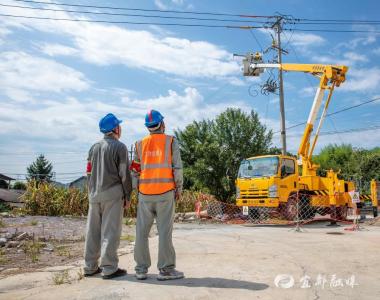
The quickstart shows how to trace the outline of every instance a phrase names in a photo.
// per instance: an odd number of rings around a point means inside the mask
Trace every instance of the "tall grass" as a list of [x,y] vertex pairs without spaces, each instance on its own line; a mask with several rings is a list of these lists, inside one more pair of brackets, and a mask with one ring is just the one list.
[[[87,215],[88,209],[88,195],[87,190],[81,190],[76,188],[64,189],[66,188],[57,187],[47,183],[38,183],[32,181],[28,183],[26,191],[23,196],[25,204],[24,209],[26,214],[35,215],[58,216],[66,215],[79,216],[83,216]],[[180,212],[182,213],[195,211],[195,203],[198,201],[202,201],[213,197],[212,196],[201,192],[184,190],[180,201],[176,201],[176,212]],[[137,214],[137,193],[134,191],[131,196],[131,203],[130,207],[125,213],[125,217],[134,218]]]
[[26,191],[23,196],[25,204],[25,212],[32,215],[42,215],[53,216],[70,215],[77,216],[86,215],[88,210],[88,200],[87,191],[74,188],[67,189],[54,186],[47,183],[37,183],[33,181],[28,183]]
[[184,213],[189,212],[194,212],[195,210],[195,203],[199,201],[203,202],[202,201],[214,199],[213,195],[208,194],[198,191],[185,190],[183,192],[180,200],[176,202],[176,212]]

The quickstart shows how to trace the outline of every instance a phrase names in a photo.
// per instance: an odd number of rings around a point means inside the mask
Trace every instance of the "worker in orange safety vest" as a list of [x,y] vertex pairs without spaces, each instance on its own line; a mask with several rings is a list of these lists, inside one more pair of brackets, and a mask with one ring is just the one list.
[[135,180],[135,186],[138,190],[138,202],[135,245],[134,256],[136,263],[136,278],[140,280],[146,279],[148,270],[151,264],[148,239],[150,230],[155,218],[156,220],[159,237],[158,262],[157,266],[159,270],[158,280],[164,280],[179,279],[184,277],[183,273],[176,270],[176,256],[172,241],[172,236],[175,208],[175,201],[179,200],[182,191],[183,179],[182,163],[180,155],[179,145],[175,137],[165,134],[165,127],[164,118],[157,110],[152,110],[147,113],[145,120],[145,124],[150,134],[135,144],[135,152],[133,161],[130,167]]

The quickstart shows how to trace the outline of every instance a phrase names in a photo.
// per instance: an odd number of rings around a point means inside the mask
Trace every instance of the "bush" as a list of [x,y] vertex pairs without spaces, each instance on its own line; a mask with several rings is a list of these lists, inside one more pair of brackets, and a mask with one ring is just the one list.
[[[25,203],[25,214],[35,215],[58,216],[65,215],[80,216],[87,215],[88,209],[88,195],[86,190],[82,190],[75,188],[66,189],[61,187],[57,187],[47,183],[38,183],[34,181],[30,181],[27,185],[26,193],[23,196]],[[212,196],[201,192],[185,190],[182,195],[181,200],[176,202],[176,212],[195,212],[195,203]],[[131,218],[135,218],[137,214],[137,193],[135,190],[131,196],[131,204],[129,209],[125,213],[125,217]]]
[[12,209],[7,203],[0,201],[0,212],[8,212],[12,210]]
[[23,182],[19,181],[17,181],[13,184],[12,188],[16,190],[25,190],[27,189],[27,185]]
[[30,181],[27,186],[26,192],[23,196],[25,203],[25,213],[33,215],[44,215],[51,216],[70,215],[77,216],[86,215],[88,211],[88,198],[87,191],[83,191],[75,188],[67,189],[54,186],[48,183],[38,183],[35,181]]
[[128,210],[124,213],[125,217],[130,218],[135,218],[137,214],[137,192],[134,190],[131,195],[131,204]]
[[182,212],[180,213],[190,212],[194,212],[195,210],[195,203],[202,200],[205,194],[201,192],[186,190],[184,190],[182,194],[181,200],[176,202],[176,212]]

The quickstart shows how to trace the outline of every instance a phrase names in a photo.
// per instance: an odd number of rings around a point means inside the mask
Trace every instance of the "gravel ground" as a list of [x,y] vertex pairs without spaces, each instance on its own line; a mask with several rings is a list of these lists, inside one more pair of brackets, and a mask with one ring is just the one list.
[[[37,269],[67,264],[77,261],[83,257],[84,242],[86,223],[86,217],[58,217],[36,216],[26,216],[22,217],[3,217],[2,222],[4,226],[0,228],[0,238],[8,239],[6,245],[0,248],[0,279],[10,275],[27,272],[31,272]],[[122,249],[129,245],[133,244],[135,232],[135,228],[132,220],[132,225],[123,225],[120,248]],[[16,241],[18,236],[26,232],[25,237],[20,241]],[[10,241],[15,244],[10,247]],[[156,233],[152,232],[153,236]]]

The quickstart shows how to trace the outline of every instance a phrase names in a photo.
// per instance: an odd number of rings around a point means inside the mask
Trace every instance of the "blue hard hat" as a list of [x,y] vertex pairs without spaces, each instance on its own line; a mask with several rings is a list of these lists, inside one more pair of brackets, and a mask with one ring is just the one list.
[[100,130],[102,133],[106,133],[110,132],[118,126],[122,121],[122,120],[117,119],[115,115],[111,113],[109,113],[100,120],[99,125]]
[[163,121],[164,118],[159,111],[154,110],[150,110],[146,115],[145,120],[145,126],[148,127],[152,127],[156,126]]

